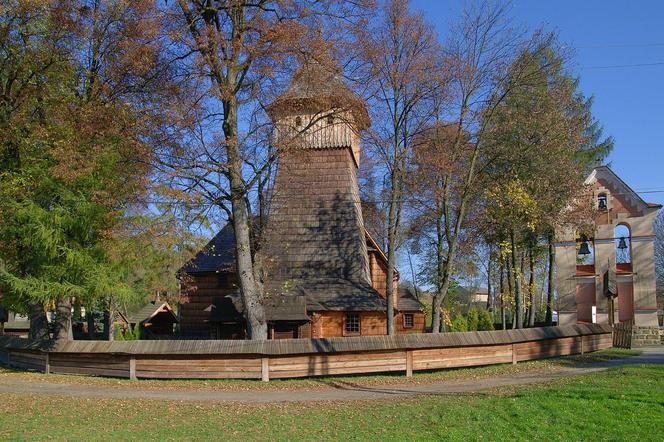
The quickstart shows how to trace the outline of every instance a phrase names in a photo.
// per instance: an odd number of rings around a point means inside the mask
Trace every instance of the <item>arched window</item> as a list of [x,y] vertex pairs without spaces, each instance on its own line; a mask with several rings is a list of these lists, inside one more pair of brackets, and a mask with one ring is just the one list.
[[631,264],[631,235],[629,227],[623,224],[616,225],[614,232],[614,237],[616,257],[616,264]]

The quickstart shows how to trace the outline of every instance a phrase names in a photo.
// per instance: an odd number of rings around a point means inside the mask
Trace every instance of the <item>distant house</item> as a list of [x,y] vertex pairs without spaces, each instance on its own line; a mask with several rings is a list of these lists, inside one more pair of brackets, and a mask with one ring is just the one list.
[[488,299],[488,293],[487,288],[474,286],[458,286],[452,290],[455,302],[461,307],[462,307],[464,311],[469,308],[486,308]]
[[19,315],[0,307],[0,334],[15,336],[26,337],[28,336],[30,327],[29,319],[25,316]]
[[160,336],[169,336],[174,334],[174,325],[179,322],[177,317],[168,303],[161,301],[151,301],[134,314],[127,318],[123,315],[119,315],[122,321],[127,323],[132,329],[139,323],[142,331],[146,331],[149,335]]
[[[271,192],[270,213],[262,231],[255,231],[256,262],[261,263],[266,313],[270,338],[284,338],[377,335],[386,335],[386,292],[388,283],[393,284],[395,328],[399,334],[425,330],[423,307],[409,291],[397,290],[399,276],[397,271],[393,281],[387,281],[387,257],[365,228],[359,198],[357,172],[360,159],[359,131],[369,125],[365,104],[347,88],[339,75],[318,65],[307,65],[296,74],[289,90],[272,104],[269,111],[276,127],[275,144],[281,151],[274,187]],[[242,303],[237,287],[233,225],[228,224],[189,262],[179,270],[184,300],[179,309],[182,335],[206,338],[245,338],[245,328]]]

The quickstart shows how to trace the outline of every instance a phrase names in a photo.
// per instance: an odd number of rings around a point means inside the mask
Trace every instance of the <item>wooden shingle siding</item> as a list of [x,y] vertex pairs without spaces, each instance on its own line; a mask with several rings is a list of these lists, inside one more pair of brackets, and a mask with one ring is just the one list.
[[[345,322],[346,312],[338,311],[328,311],[324,312],[320,312],[315,316],[318,318],[312,327],[314,333],[313,338],[330,337],[340,337],[347,336],[344,326]],[[360,325],[361,329],[359,334],[353,334],[353,336],[377,336],[386,334],[386,327],[385,314],[380,312],[356,312],[360,317]]]
[[404,313],[398,313],[395,317],[395,329],[397,334],[417,333],[421,333],[425,331],[426,325],[426,315],[422,312],[406,312],[413,315],[413,327],[409,328],[404,327]]
[[353,282],[369,283],[369,267],[354,159],[347,148],[319,150],[285,150],[280,158],[267,224],[260,253],[265,257],[266,272],[268,276],[266,283],[267,291],[283,291],[284,286],[292,286],[299,280],[305,281],[318,278],[343,278]]
[[184,291],[188,294],[179,306],[180,324],[180,332],[184,336],[211,337],[211,332],[208,320],[210,313],[204,310],[213,303],[214,298],[230,294],[237,290],[234,275],[230,275],[222,280],[224,285],[220,285],[220,278],[218,273],[203,273],[191,275],[191,281],[187,283],[188,287]]

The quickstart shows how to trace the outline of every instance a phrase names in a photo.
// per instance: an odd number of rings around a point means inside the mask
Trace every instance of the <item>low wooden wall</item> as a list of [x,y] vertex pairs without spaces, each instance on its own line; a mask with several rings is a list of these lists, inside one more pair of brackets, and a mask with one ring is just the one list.
[[265,341],[138,341],[129,342],[73,341],[56,346],[47,342],[35,342],[15,337],[0,337],[0,362],[15,367],[50,373],[78,374],[136,378],[198,378],[202,379],[225,378],[264,379],[388,372],[404,372],[410,376],[413,371],[506,363],[589,352],[612,347],[612,330],[609,326],[592,324],[502,331],[362,337]]

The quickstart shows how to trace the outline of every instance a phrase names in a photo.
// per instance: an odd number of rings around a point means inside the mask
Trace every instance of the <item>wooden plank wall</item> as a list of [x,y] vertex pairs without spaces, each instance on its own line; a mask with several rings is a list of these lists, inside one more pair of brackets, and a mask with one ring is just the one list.
[[29,370],[35,370],[43,372],[46,372],[47,364],[47,354],[43,352],[16,350],[8,350],[8,366]]
[[130,355],[125,355],[107,354],[61,353],[51,352],[49,355],[49,368],[51,373],[95,375],[114,377],[129,377],[129,368]]
[[210,338],[210,326],[207,321],[209,317],[210,313],[205,311],[213,302],[214,298],[230,294],[237,290],[234,275],[228,275],[222,279],[218,273],[208,273],[206,274],[199,274],[192,277],[184,282],[184,290],[187,295],[180,305],[180,325],[181,331],[184,336],[198,336]]
[[69,353],[31,349],[5,349],[5,362],[14,367],[53,373],[79,374],[137,378],[197,378],[201,379],[240,378],[248,379],[293,378],[301,377],[386,372],[406,372],[409,376],[413,371],[498,364],[583,353],[613,347],[612,333],[595,334],[489,345],[468,345],[433,348],[401,349],[377,351],[354,351],[269,356],[258,354],[168,354],[152,355],[148,354],[86,353]]
[[269,378],[289,378],[313,376],[338,375],[368,373],[402,371],[406,371],[406,351],[388,351],[390,352],[351,353],[277,357],[269,357]]
[[141,356],[136,358],[136,378],[180,378],[203,379],[221,379],[225,378],[232,379],[261,379],[261,357],[251,356],[239,358],[222,355],[200,355],[192,356],[182,355],[172,356]]

